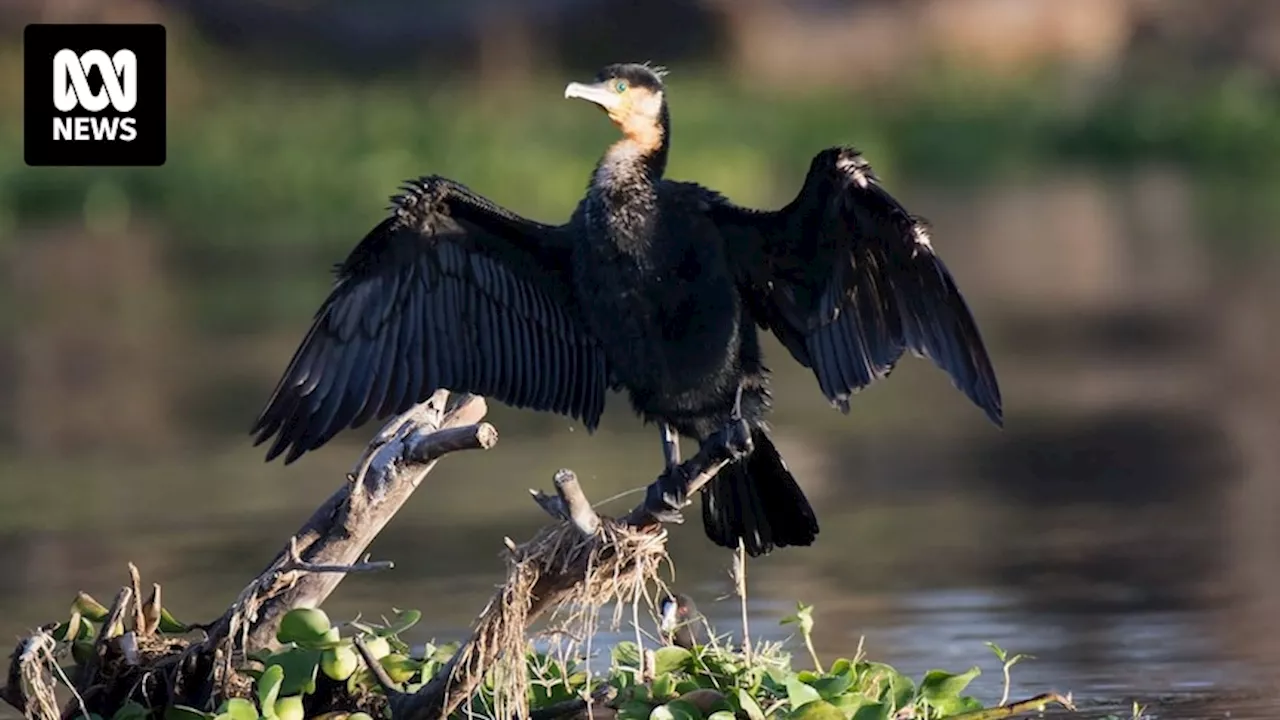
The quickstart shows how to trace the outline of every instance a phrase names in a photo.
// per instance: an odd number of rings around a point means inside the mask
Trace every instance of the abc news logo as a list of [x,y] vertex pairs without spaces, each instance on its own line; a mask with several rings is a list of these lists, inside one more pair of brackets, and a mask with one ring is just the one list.
[[165,32],[161,25],[70,25],[28,24],[24,37],[24,132],[26,164],[34,166],[157,166],[165,163],[166,147],[165,66]]

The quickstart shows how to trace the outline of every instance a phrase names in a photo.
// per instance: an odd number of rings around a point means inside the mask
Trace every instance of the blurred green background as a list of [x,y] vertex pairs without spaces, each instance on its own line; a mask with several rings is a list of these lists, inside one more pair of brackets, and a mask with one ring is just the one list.
[[[858,146],[899,199],[934,223],[935,244],[970,300],[992,351],[1006,401],[1006,431],[995,431],[932,366],[913,359],[857,398],[848,417],[827,409],[814,380],[771,341],[766,351],[777,376],[777,441],[821,514],[820,543],[753,562],[756,621],[766,637],[780,608],[797,599],[818,605],[820,650],[850,652],[865,633],[871,653],[910,671],[985,662],[984,639],[1042,658],[1021,673],[1027,695],[1050,687],[1119,707],[1132,698],[1175,698],[1166,718],[1254,708],[1245,697],[1280,678],[1279,577],[1280,381],[1276,381],[1280,163],[1280,2],[1183,0],[684,0],[680,2],[313,0],[12,0],[0,6],[0,493],[0,635],[58,618],[78,588],[109,597],[132,559],[180,617],[203,620],[219,612],[341,478],[375,427],[350,432],[293,466],[265,465],[245,434],[327,290],[330,270],[377,220],[400,180],[441,173],[526,216],[558,223],[581,197],[593,164],[616,132],[595,110],[562,99],[563,85],[613,61],[648,60],[667,66],[674,140],[668,176],[705,183],[743,204],[778,206],[791,198],[816,151],[838,143]],[[661,465],[656,439],[615,397],[596,436],[558,417],[491,407],[503,440],[492,452],[447,460],[373,548],[397,570],[348,580],[331,602],[330,614],[421,607],[424,634],[459,637],[498,577],[501,536],[521,537],[541,521],[523,493],[563,465],[577,470],[596,499],[647,483]],[[163,22],[169,30],[168,164],[158,169],[27,168],[22,161],[21,27],[33,22]],[[729,631],[736,611],[713,599],[727,590],[727,556],[704,541],[694,513],[672,540],[681,584]],[[998,695],[998,665],[986,663],[988,690]]]

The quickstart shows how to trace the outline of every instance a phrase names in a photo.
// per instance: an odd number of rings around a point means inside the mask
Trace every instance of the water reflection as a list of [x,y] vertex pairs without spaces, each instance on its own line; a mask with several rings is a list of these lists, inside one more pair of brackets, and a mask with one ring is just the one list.
[[[932,369],[914,360],[862,395],[848,418],[824,409],[815,383],[771,345],[778,385],[777,442],[821,513],[822,535],[813,549],[784,551],[750,563],[752,633],[756,638],[785,638],[776,621],[799,600],[817,605],[818,651],[827,658],[851,654],[862,637],[870,654],[917,676],[932,667],[984,669],[973,689],[986,701],[1000,696],[1000,672],[984,641],[1038,656],[1014,669],[1014,695],[1070,690],[1085,708],[1127,716],[1131,699],[1157,703],[1159,717],[1273,717],[1275,701],[1264,694],[1280,677],[1280,634],[1271,629],[1280,586],[1277,576],[1280,389],[1269,360],[1280,356],[1272,308],[1280,307],[1280,263],[1272,257],[1245,267],[1217,261],[1209,233],[1195,233],[1186,179],[1155,171],[1118,179],[1075,175],[1012,188],[922,189],[905,197],[932,217],[940,243],[987,330],[1005,390],[1008,430],[996,432]],[[287,469],[260,464],[260,453],[235,433],[183,446],[185,454],[81,458],[19,452],[0,471],[0,635],[12,637],[62,611],[78,588],[109,597],[131,559],[166,589],[166,602],[182,618],[205,619],[219,613],[342,476],[364,431]],[[447,460],[372,548],[375,557],[395,559],[394,572],[349,578],[328,606],[337,617],[417,606],[427,613],[414,638],[460,638],[500,577],[500,538],[529,536],[541,519],[522,493],[563,465],[576,469],[596,498],[646,483],[660,463],[653,437],[616,403],[593,438],[566,422],[495,407],[490,417],[504,433],[496,451]],[[738,632],[739,608],[728,599],[727,554],[707,544],[695,517],[671,532],[679,588],[693,594],[721,632]],[[266,338],[259,349],[275,360],[250,394],[240,376],[225,378],[239,392],[226,402],[253,410],[291,346]],[[1240,232],[1269,232],[1241,219]]]

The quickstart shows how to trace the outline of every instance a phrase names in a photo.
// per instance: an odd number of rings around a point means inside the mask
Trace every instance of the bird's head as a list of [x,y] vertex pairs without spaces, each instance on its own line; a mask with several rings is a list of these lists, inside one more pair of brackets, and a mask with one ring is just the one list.
[[693,600],[686,595],[679,593],[665,597],[660,606],[660,615],[659,630],[666,635],[671,635],[681,626],[689,622],[692,618],[695,606]]
[[593,82],[587,83],[569,82],[564,91],[565,98],[580,98],[594,103],[602,108],[628,139],[635,141],[646,147],[658,148],[664,139],[666,120],[666,111],[662,70],[642,64],[628,63],[610,65],[600,70]]

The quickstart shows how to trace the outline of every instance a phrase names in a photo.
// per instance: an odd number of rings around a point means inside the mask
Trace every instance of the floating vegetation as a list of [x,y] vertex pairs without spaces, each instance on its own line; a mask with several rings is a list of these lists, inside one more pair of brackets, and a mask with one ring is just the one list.
[[[64,691],[97,662],[105,665],[99,676],[114,679],[111,687],[91,687],[71,700],[92,720],[142,720],[153,717],[169,720],[303,720],[363,720],[390,716],[385,691],[413,693],[431,681],[458,651],[458,643],[410,645],[401,637],[423,617],[418,610],[395,610],[379,623],[361,619],[335,624],[322,609],[298,608],[284,615],[277,632],[278,648],[253,652],[238,663],[232,695],[211,710],[163,703],[163,684],[151,681],[166,664],[180,661],[191,630],[158,604],[139,628],[124,631],[123,614],[79,593],[67,621],[41,629],[18,649],[4,698],[13,699],[15,678],[30,715],[58,717],[55,689]],[[630,640],[607,649],[608,671],[591,675],[585,657],[527,649],[525,661],[527,717],[537,720],[593,716],[613,720],[984,720],[1038,712],[1055,705],[1072,709],[1070,699],[1053,693],[1008,704],[1010,667],[1025,657],[991,645],[1005,671],[1004,697],[990,707],[965,691],[980,672],[977,666],[958,672],[931,670],[918,680],[865,656],[860,647],[853,657],[822,663],[812,648],[812,606],[802,606],[782,622],[798,628],[804,658],[815,663],[816,669],[797,669],[784,643],[760,642],[746,651],[722,635],[690,648],[658,643],[644,648]],[[498,665],[468,702],[450,716],[472,720],[497,720]],[[17,658],[33,642],[41,649],[27,666]]]

